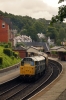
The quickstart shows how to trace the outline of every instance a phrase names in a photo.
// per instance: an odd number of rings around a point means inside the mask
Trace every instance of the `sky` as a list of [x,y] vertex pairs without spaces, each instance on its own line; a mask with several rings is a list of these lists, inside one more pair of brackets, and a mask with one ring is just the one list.
[[51,19],[53,15],[57,15],[58,13],[58,1],[60,0],[0,0],[0,9],[3,13],[4,12],[10,13],[16,15],[26,16],[26,15],[31,17],[34,18],[38,19],[39,18],[45,18],[47,20],[51,20]]

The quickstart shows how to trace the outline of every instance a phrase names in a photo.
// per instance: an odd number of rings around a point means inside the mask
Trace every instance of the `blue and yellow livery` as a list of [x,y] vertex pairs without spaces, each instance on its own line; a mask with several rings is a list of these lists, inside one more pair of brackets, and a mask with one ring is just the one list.
[[38,76],[39,77],[43,72],[44,74],[44,72],[46,68],[46,58],[42,56],[34,56],[30,57],[24,57],[26,58],[22,59],[20,69],[20,76],[25,79],[25,78],[30,77],[30,78]]

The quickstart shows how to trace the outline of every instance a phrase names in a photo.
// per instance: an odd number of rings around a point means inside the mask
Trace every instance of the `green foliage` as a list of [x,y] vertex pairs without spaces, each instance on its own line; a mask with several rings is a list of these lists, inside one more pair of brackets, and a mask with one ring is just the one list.
[[53,55],[56,54],[56,51],[51,51],[51,52]]
[[11,48],[12,46],[11,42],[8,42],[8,47]]
[[18,43],[17,42],[16,47],[23,46],[25,47],[25,44],[21,42],[22,43]]
[[57,45],[60,46],[61,44],[61,40],[59,38],[57,41]]
[[8,44],[5,44],[4,47],[7,48],[9,47]]
[[6,43],[0,43],[0,46],[3,46],[4,47]]
[[[63,7],[59,7],[58,15],[54,16],[53,16],[51,21],[49,20],[47,20],[43,18],[35,19],[28,16],[19,16],[21,15],[17,16],[19,15],[14,15],[10,13],[8,14],[7,12],[3,13],[4,12],[0,11],[0,14],[4,16],[5,17],[9,17],[10,18],[14,28],[18,30],[18,34],[15,35],[26,35],[31,37],[33,41],[39,42],[44,41],[48,40],[47,39],[47,38],[45,40],[41,39],[38,38],[37,34],[40,33],[44,33],[42,34],[46,35],[46,37],[50,37],[50,39],[54,39],[56,45],[57,44],[59,43],[60,44],[58,41],[60,41],[57,39],[61,39],[60,40],[61,43],[65,38],[66,40],[66,34],[65,36],[66,32],[65,34],[66,30],[66,23],[61,22],[63,19],[64,18],[66,17],[66,6],[61,6]],[[11,48],[11,43],[8,43],[8,48]],[[25,44],[19,43],[18,42],[17,46],[23,45]],[[6,44],[4,43],[5,44],[0,44],[0,45],[4,46]],[[63,35],[63,36],[61,35],[62,33]],[[62,36],[62,38],[60,37]]]
[[[51,25],[52,24],[56,22],[63,22],[66,17],[66,5],[61,5],[63,6],[60,6],[58,11],[58,15],[52,17],[51,21]],[[59,3],[64,2],[64,0],[59,0],[58,4]]]
[[3,43],[0,43],[0,46],[2,46],[6,48],[11,48],[11,42],[5,43],[1,42]]
[[0,56],[0,65],[4,64],[3,63],[3,58],[4,57]]
[[12,60],[14,60],[14,56],[11,56]]
[[4,53],[9,56],[12,56],[13,54],[12,50],[9,48],[5,48],[4,50],[3,48],[3,53]]
[[14,52],[13,50],[13,56],[17,58],[19,57],[19,53],[18,52]]
[[41,18],[36,20],[37,19],[32,18],[28,16],[20,16],[14,15],[10,13],[8,14],[7,12],[3,13],[4,12],[0,11],[0,14],[4,16],[5,17],[6,17],[10,18],[14,28],[18,30],[18,32],[20,35],[24,35],[31,36],[31,37],[33,40],[34,41],[39,41],[38,37],[37,36],[38,33],[41,33],[46,34],[47,27],[50,21],[45,20],[44,17],[42,20]]
[[50,45],[50,49],[51,48],[54,46]]
[[60,3],[64,1],[65,0],[59,0],[58,4],[59,3]]
[[2,65],[0,65],[0,69],[3,68],[5,68],[11,66],[20,62],[21,60],[19,57],[17,58],[12,55],[13,56],[8,56],[5,54],[3,52],[4,47],[2,46],[0,46],[0,58],[1,56],[3,60],[2,61]]

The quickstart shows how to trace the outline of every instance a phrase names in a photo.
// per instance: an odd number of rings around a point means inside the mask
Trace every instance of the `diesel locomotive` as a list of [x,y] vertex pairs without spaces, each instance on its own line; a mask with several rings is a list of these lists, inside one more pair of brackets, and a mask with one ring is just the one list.
[[44,73],[47,66],[48,60],[48,58],[43,56],[34,56],[30,57],[26,57],[22,59],[20,69],[20,78],[24,79],[29,78],[36,78],[36,75],[38,77],[42,75]]

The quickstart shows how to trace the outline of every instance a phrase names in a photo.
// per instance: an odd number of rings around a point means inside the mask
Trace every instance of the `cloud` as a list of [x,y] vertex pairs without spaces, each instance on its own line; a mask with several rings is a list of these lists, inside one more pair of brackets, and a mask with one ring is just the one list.
[[45,2],[44,4],[43,0],[0,0],[0,11],[1,9],[4,13],[6,10],[7,13],[11,13],[17,15],[25,16],[26,15],[30,16],[34,18],[40,18],[51,19],[52,16],[57,14],[58,9],[54,7],[48,6]]

